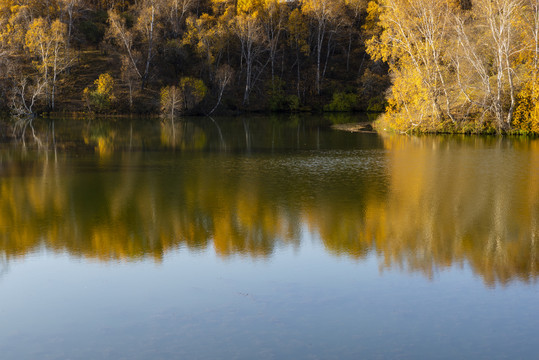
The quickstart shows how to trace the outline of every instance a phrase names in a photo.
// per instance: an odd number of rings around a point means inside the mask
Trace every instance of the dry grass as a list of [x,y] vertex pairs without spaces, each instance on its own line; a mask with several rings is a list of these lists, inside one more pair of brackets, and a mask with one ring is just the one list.
[[75,62],[70,72],[62,77],[58,87],[57,108],[65,112],[77,111],[81,111],[85,109],[85,105],[82,99],[84,88],[93,86],[94,82],[102,73],[109,72],[115,79],[119,79],[121,74],[119,62],[117,58],[109,54],[105,54],[99,50],[84,50],[77,52]]

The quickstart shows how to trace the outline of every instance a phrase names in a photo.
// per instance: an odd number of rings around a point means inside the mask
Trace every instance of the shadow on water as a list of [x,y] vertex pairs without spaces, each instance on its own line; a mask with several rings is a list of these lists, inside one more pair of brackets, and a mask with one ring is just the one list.
[[306,232],[321,242],[328,253],[360,260],[376,253],[382,267],[397,267],[410,271],[418,271],[429,277],[444,267],[467,264],[489,284],[536,281],[539,250],[537,246],[539,213],[539,141],[480,137],[415,137],[344,133],[329,130],[327,119],[261,118],[191,119],[176,122],[128,121],[109,122],[65,120],[44,126],[54,150],[23,150],[9,145],[1,151],[0,224],[0,251],[6,264],[11,258],[23,256],[43,246],[50,250],[106,261],[120,259],[128,261],[150,258],[160,261],[167,252],[183,247],[196,251],[211,249],[220,256],[271,257],[280,246],[300,247]]

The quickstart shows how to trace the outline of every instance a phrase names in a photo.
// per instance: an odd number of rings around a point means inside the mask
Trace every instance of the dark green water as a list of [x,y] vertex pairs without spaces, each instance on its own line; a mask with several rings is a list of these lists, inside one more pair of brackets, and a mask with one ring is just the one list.
[[36,148],[35,143],[0,145],[0,359],[13,359],[494,359],[535,358],[539,350],[539,284],[539,140],[490,137],[417,137],[337,132],[327,128],[331,119],[254,117],[229,119],[191,119],[173,124],[139,120],[60,120],[36,123],[37,134],[46,148]]

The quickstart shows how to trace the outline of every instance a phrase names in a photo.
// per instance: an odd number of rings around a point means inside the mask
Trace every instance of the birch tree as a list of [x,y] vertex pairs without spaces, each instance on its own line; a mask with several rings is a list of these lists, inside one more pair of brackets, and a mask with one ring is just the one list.
[[[519,63],[518,59],[527,46],[522,41],[520,28],[524,25],[525,0],[476,0],[473,4],[471,17],[461,16],[457,17],[455,21],[458,34],[458,52],[456,58],[457,74],[461,91],[469,102],[481,109],[483,117],[492,117],[499,132],[510,129],[517,101],[516,97],[519,84]],[[536,51],[532,50],[532,59],[536,57]]]
[[[394,75],[394,80],[390,100],[390,111],[406,116],[399,118],[399,127],[403,129],[424,126],[433,126],[447,118],[454,122],[451,102],[454,96],[447,65],[450,61],[447,55],[451,26],[452,3],[447,0],[420,1],[402,0],[381,0],[379,5],[371,3],[369,12],[378,12],[379,22],[383,32],[367,41],[367,50],[374,59],[380,59],[388,62]],[[431,124],[427,125],[426,120],[432,120]]]
[[[513,114],[516,102],[515,97],[516,93],[515,84],[515,72],[513,59],[519,50],[519,43],[516,38],[517,34],[515,27],[522,10],[523,0],[478,0],[473,4],[485,16],[485,22],[488,26],[488,32],[491,41],[487,42],[490,46],[494,59],[496,76],[495,99],[492,105],[498,127],[502,129],[506,129],[510,128]],[[504,102],[504,94],[506,88],[508,91],[510,105],[505,109]]]
[[137,11],[137,15],[135,25],[129,29],[125,20],[117,10],[113,9],[108,11],[108,17],[109,26],[106,38],[115,43],[125,53],[129,60],[133,70],[141,80],[141,89],[144,89],[148,81],[157,40],[157,34],[158,26],[157,21],[158,15],[155,0],[146,0],[141,2]]
[[341,25],[344,18],[342,10],[344,3],[340,0],[303,0],[301,10],[307,16],[313,19],[315,30],[316,67],[316,89],[318,94],[320,94],[321,84],[324,69],[322,69],[322,51],[325,43],[327,48],[326,66],[329,55],[332,36],[333,33],[331,27],[333,24],[336,29]]
[[183,100],[181,96],[181,90],[176,86],[168,86],[161,89],[160,95],[161,107],[161,112],[163,116],[169,117],[172,122],[174,122],[175,117],[182,112],[184,108],[184,104]]
[[186,20],[190,12],[197,7],[199,0],[164,0],[164,3],[161,5],[163,8],[162,12],[172,36],[175,38],[180,36]]
[[50,89],[47,91],[47,99],[51,108],[55,109],[55,101],[58,77],[70,64],[67,51],[67,29],[66,25],[58,20],[49,25],[44,18],[37,18],[31,23],[25,38],[25,44],[28,50],[39,58],[39,61],[35,64],[37,69],[42,75],[45,86]]
[[249,98],[257,77],[261,70],[260,68],[256,69],[256,63],[264,49],[264,44],[265,36],[262,28],[257,16],[257,12],[249,14],[240,14],[235,17],[234,22],[234,32],[239,40],[241,47],[241,57],[245,64],[245,87],[243,101],[243,105],[249,105]]
[[274,83],[275,77],[275,64],[281,38],[287,16],[286,10],[288,9],[286,5],[284,5],[278,0],[264,0],[261,16],[262,18],[262,23],[267,41],[271,70],[272,85],[275,87]]

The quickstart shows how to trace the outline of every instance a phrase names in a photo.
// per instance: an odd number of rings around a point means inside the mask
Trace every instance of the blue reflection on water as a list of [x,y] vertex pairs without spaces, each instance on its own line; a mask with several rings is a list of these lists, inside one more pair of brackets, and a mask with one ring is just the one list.
[[119,359],[178,358],[201,359],[271,359],[294,358],[298,359],[417,358],[447,359],[452,358],[531,358],[538,348],[533,335],[539,330],[538,288],[518,283],[496,288],[488,288],[465,267],[456,266],[437,272],[431,280],[419,274],[409,274],[396,270],[380,270],[378,259],[373,254],[360,262],[328,255],[321,245],[304,232],[301,249],[279,248],[271,259],[219,258],[211,249],[193,253],[183,248],[168,254],[160,264],[149,260],[132,263],[98,263],[61,254],[44,253],[11,263],[11,273],[1,281],[3,295],[0,301],[0,349],[3,359]]

